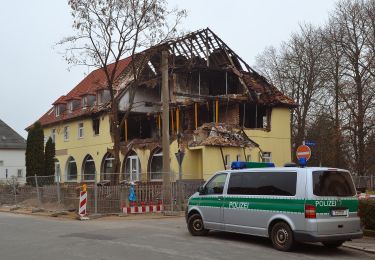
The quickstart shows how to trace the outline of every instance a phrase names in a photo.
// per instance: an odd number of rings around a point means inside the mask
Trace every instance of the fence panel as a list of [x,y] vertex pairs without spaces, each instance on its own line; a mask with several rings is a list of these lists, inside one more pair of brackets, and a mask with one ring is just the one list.
[[[80,191],[82,188],[82,183],[71,183],[73,182],[60,183],[56,182],[55,176],[34,176],[26,178],[26,183],[21,184],[15,179],[0,179],[0,204],[17,205],[28,207],[39,207],[51,210],[73,210],[78,211]],[[108,181],[94,182],[87,183],[87,211],[89,214],[98,213],[121,213],[123,207],[129,204],[128,198],[130,190],[130,183],[124,181],[119,183]],[[143,201],[146,205],[152,203],[155,205],[162,201],[163,186],[161,181],[140,181],[135,183],[134,188],[136,196],[136,204],[140,205]],[[192,195],[203,182],[203,180],[183,180],[181,181],[172,181],[170,186],[171,188],[171,199],[175,206],[180,202],[179,197],[181,193],[181,204],[186,203],[187,199]],[[120,175],[115,178],[110,178],[113,180],[117,178],[120,180]],[[98,193],[95,197],[95,189]],[[177,210],[177,206],[172,208]]]

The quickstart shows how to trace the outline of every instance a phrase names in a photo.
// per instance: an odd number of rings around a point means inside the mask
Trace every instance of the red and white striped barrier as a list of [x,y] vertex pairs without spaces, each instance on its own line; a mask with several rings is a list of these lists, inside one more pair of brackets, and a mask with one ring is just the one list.
[[129,207],[123,207],[123,213],[126,214],[136,214],[153,213],[160,212],[163,210],[163,206],[160,202],[155,206],[151,201],[149,205],[145,205],[145,204],[143,201],[140,206],[138,206],[134,203]]
[[374,199],[375,197],[375,195],[372,195],[364,193],[359,193],[361,194],[357,194],[357,198],[360,199]]
[[85,191],[81,191],[80,193],[80,197],[79,212],[79,216],[81,217],[85,217],[87,214],[86,208],[87,204],[87,192]]

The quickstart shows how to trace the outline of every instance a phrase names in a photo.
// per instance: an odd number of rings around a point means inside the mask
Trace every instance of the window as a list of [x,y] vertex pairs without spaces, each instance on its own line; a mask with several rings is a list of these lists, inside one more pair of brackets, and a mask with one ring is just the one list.
[[69,126],[65,126],[64,129],[64,141],[68,141],[69,139]]
[[140,175],[141,169],[139,157],[137,155],[133,150],[132,152],[130,152],[125,162],[125,180],[130,181],[139,181],[140,179]]
[[60,110],[61,110],[59,105],[56,105],[55,108],[55,115],[56,117],[60,116],[61,112]]
[[17,172],[17,176],[18,178],[22,178],[23,177],[23,173],[22,169],[18,169]]
[[246,155],[246,162],[251,162],[251,155],[247,154],[249,155]]
[[103,103],[103,91],[99,91],[97,94],[97,104],[99,105]]
[[296,184],[297,176],[296,172],[244,172],[240,173],[231,173],[228,188],[228,194],[255,195],[266,195],[289,196],[294,196],[296,193]]
[[93,129],[94,135],[99,135],[100,123],[100,118],[94,118],[92,122],[93,126]]
[[55,143],[56,137],[56,130],[54,127],[51,131],[51,138],[53,143]]
[[263,152],[262,155],[262,162],[272,162],[271,152]]
[[101,169],[102,173],[101,179],[104,180],[109,181],[113,183],[116,183],[118,180],[119,175],[115,173],[114,175],[114,160],[115,160],[114,156],[110,153],[106,153],[104,157],[103,157]]
[[1,160],[0,162],[0,166],[4,166],[4,161]]
[[348,172],[332,171],[314,171],[312,175],[313,177],[313,193],[318,196],[355,196],[355,190],[353,182],[349,173]]
[[68,104],[68,113],[72,113],[73,109],[73,101],[70,101]]
[[83,169],[83,173],[82,180],[87,181],[93,181],[95,178],[96,169],[95,167],[95,163],[91,155],[87,155],[84,160]]
[[76,163],[73,157],[69,157],[68,161],[67,162],[67,181],[73,181],[77,179],[77,168]]
[[223,192],[224,187],[226,179],[227,174],[225,173],[221,174],[219,174],[209,181],[210,182],[206,184],[204,188],[205,191],[205,195],[214,194],[222,194]]
[[150,179],[153,180],[160,180],[162,179],[163,163],[163,154],[161,149],[157,150],[157,152],[156,150],[151,159],[150,166],[151,166]]
[[82,98],[82,108],[86,108],[87,106],[87,97],[86,96]]
[[227,170],[230,166],[230,155],[226,154],[228,155],[225,155],[224,160],[225,166]]
[[240,161],[241,160],[241,156],[242,155],[238,154],[236,156],[236,161]]
[[84,134],[84,125],[83,123],[79,123],[78,126],[78,137],[79,139],[83,138]]

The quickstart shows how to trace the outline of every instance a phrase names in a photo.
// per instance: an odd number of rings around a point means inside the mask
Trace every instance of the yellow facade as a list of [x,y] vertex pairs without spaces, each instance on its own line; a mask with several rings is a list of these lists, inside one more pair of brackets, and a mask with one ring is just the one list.
[[[261,152],[270,152],[272,160],[277,166],[281,166],[285,163],[291,161],[290,118],[290,110],[287,108],[273,108],[271,116],[271,126],[270,130],[258,129],[247,129],[245,131],[249,138],[259,144],[259,148],[222,147],[204,146],[185,148],[185,155],[182,167],[183,179],[207,179],[214,173],[229,167],[231,162],[238,159],[244,161],[248,159],[255,162],[261,161]],[[94,135],[91,119],[84,119],[67,122],[52,126],[44,127],[44,134],[46,137],[51,136],[52,129],[55,129],[56,157],[60,165],[61,173],[61,181],[66,183],[67,163],[69,158],[73,157],[77,166],[77,180],[71,180],[75,182],[82,182],[83,161],[87,155],[91,155],[95,163],[96,174],[97,182],[101,179],[99,173],[103,171],[102,167],[104,158],[109,148],[113,147],[109,131],[109,119],[107,115],[100,116],[100,128],[99,135]],[[149,168],[150,158],[154,152],[147,149],[134,149],[140,162],[140,180],[147,180]],[[170,155],[172,178],[178,179],[178,165],[175,154],[178,150],[177,141],[172,141],[170,148]],[[78,125],[83,122],[83,137],[79,139],[78,130]],[[69,139],[64,141],[64,127],[69,126]],[[123,165],[125,162],[126,158],[121,153],[120,158]],[[228,160],[227,166],[223,165],[226,158]]]
[[[112,143],[109,131],[109,120],[108,116],[100,116],[100,126],[99,135],[94,135],[91,119],[84,119],[61,123],[57,125],[44,128],[44,136],[48,137],[52,135],[52,129],[56,129],[55,136],[56,158],[60,164],[61,174],[61,182],[67,182],[66,178],[67,164],[69,157],[73,157],[76,162],[77,168],[77,180],[79,183],[82,179],[82,167],[84,159],[87,155],[91,155],[95,163],[96,172],[99,173],[101,168],[102,161],[107,152],[107,149],[111,147]],[[78,138],[78,124],[83,122],[83,138]],[[64,127],[69,126],[69,139],[64,141]],[[97,175],[97,180],[99,181],[99,175]]]
[[[260,145],[260,149],[264,152],[271,152],[271,158],[272,162],[274,162],[276,166],[282,166],[286,163],[291,161],[291,140],[290,117],[290,110],[287,108],[273,108],[271,116],[271,127],[270,131],[258,130],[253,130],[249,129],[245,131],[249,138],[254,141]],[[259,153],[252,157],[253,162],[259,160]]]

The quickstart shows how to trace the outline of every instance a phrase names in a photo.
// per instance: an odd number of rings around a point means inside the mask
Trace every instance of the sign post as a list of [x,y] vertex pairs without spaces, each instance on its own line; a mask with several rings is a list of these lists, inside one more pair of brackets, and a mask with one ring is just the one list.
[[302,167],[306,165],[308,160],[310,159],[311,155],[311,151],[310,147],[304,144],[298,147],[296,152],[296,156],[298,160]]
[[177,153],[175,153],[175,155],[179,165],[179,172],[178,189],[178,210],[181,210],[182,208],[182,196],[183,198],[181,186],[182,174],[182,164],[185,153],[179,149]]

